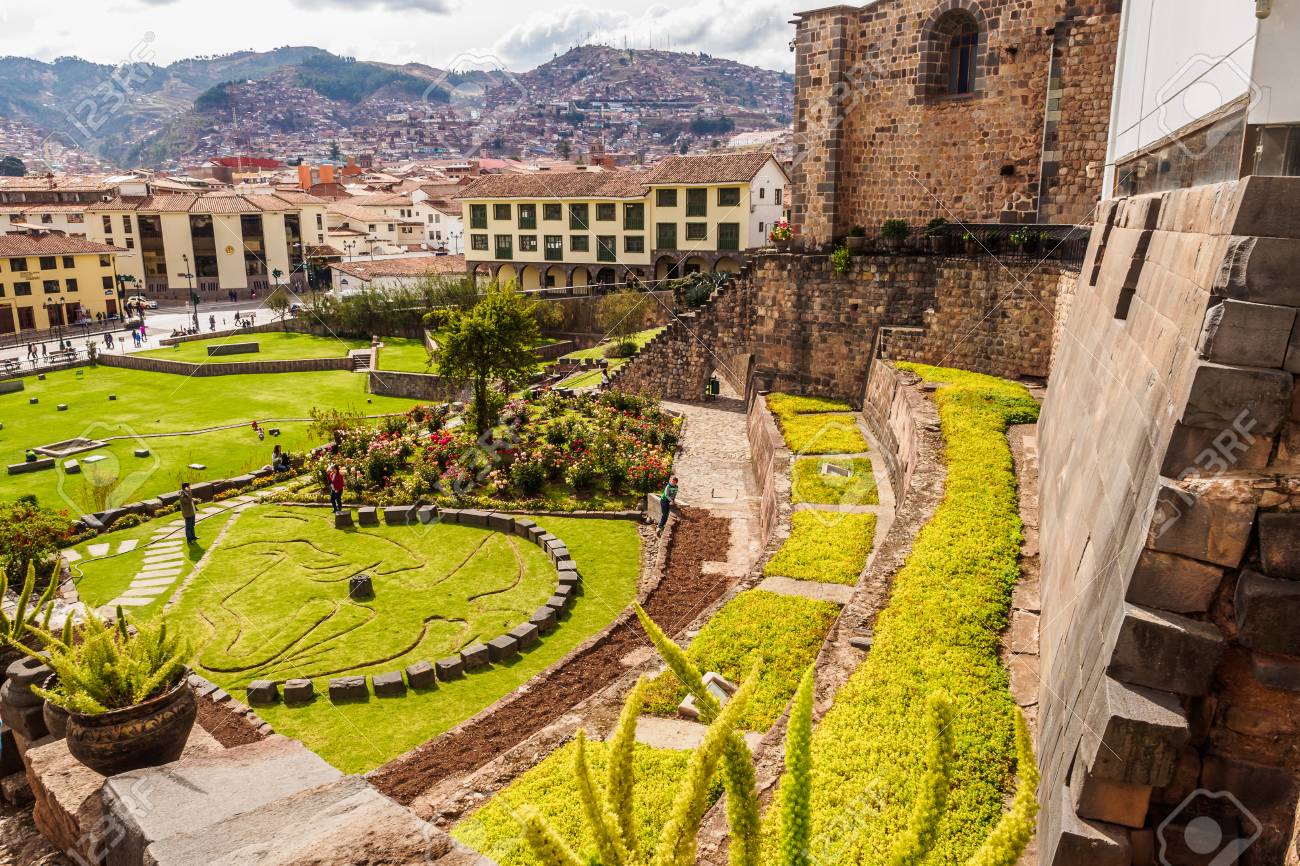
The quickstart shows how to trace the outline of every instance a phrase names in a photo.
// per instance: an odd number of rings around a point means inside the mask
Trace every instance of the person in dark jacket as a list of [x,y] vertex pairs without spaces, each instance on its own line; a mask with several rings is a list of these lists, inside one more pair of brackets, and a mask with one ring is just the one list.
[[196,507],[190,484],[186,482],[181,484],[179,506],[184,522],[186,542],[190,544],[197,544],[197,537],[195,528],[196,518]]

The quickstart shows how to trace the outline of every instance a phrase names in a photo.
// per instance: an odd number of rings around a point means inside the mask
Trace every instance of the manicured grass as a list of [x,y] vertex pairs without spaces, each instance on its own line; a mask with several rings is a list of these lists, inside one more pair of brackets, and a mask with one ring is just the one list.
[[[286,507],[253,508],[231,528],[186,594],[176,614],[182,622],[196,619],[196,670],[204,676],[219,675],[224,686],[238,688],[255,679],[323,678],[336,673],[369,674],[399,669],[413,661],[444,658],[471,644],[488,641],[523,622],[555,592],[556,572],[543,550],[518,536],[472,527],[440,523],[427,526],[377,526],[338,531],[327,510]],[[373,575],[376,598],[360,602],[348,598],[349,577],[361,573]]]
[[[0,458],[5,464],[21,462],[26,449],[78,436],[97,439],[121,437],[100,450],[74,455],[80,461],[101,453],[111,458],[95,466],[83,465],[83,475],[65,476],[60,459],[54,469],[16,476],[0,475],[0,499],[11,499],[23,493],[34,493],[42,504],[81,513],[88,509],[83,490],[89,474],[121,479],[110,504],[122,504],[176,489],[180,480],[227,478],[268,463],[275,443],[292,452],[319,444],[308,435],[306,423],[277,422],[284,435],[259,441],[249,424],[254,419],[309,418],[312,407],[331,407],[373,414],[405,411],[416,401],[366,395],[366,377],[343,371],[309,373],[192,377],[106,367],[89,367],[48,373],[44,382],[33,376],[24,379],[25,391],[0,396]],[[239,428],[187,436],[157,437],[153,434],[198,430],[235,423]],[[208,468],[194,476],[184,469],[193,462]],[[149,448],[150,458],[134,458],[134,448]],[[56,411],[61,402],[69,405],[67,412]],[[30,397],[39,397],[39,404],[29,405]]]
[[[894,837],[906,823],[918,785],[919,764],[925,752],[923,710],[928,694],[943,688],[953,697],[955,753],[952,770],[953,784],[928,864],[965,863],[1002,815],[1014,757],[1013,702],[1007,690],[1008,675],[998,659],[999,635],[1006,623],[1012,589],[1019,575],[1018,558],[1021,533],[1013,465],[1004,429],[1010,424],[1032,422],[1039,409],[1023,387],[987,376],[916,365],[901,365],[932,382],[951,383],[936,392],[946,450],[947,476],[945,498],[917,538],[908,561],[896,575],[888,604],[875,623],[873,649],[839,692],[813,734],[812,839],[826,834],[844,843],[839,855],[847,862],[880,862]],[[854,815],[853,833],[844,834],[844,815]],[[873,791],[870,810],[863,808],[863,795]]]
[[397,337],[383,337],[383,345],[378,351],[379,370],[384,370],[421,373],[436,373],[423,340]]
[[867,451],[869,446],[855,422],[854,416],[850,414],[825,413],[821,414],[805,414],[777,417],[788,448],[796,455],[816,455],[858,453]]
[[[555,751],[488,801],[483,807],[456,825],[451,835],[503,866],[541,866],[523,838],[516,815],[520,806],[534,806],[551,827],[582,856],[594,853],[594,841],[580,803],[573,768],[576,743],[571,741]],[[680,781],[686,773],[690,752],[654,748],[638,743],[633,752],[634,779],[633,813],[641,852],[653,851],[672,808]],[[604,791],[609,746],[602,742],[588,742],[587,755],[595,784]],[[708,800],[714,802],[720,794],[720,783],[715,781]]]
[[[317,336],[311,334],[276,332],[252,332],[245,334],[230,335],[204,340],[187,341],[174,346],[142,351],[138,355],[199,364],[327,358],[345,356],[350,350],[369,346],[364,340]],[[241,343],[257,343],[260,350],[256,353],[215,356],[208,356],[208,347]]]
[[764,567],[764,573],[798,579],[852,585],[856,583],[872,547],[876,522],[875,515],[803,510],[793,513],[791,534]]
[[[859,505],[879,504],[879,496],[870,458],[833,458],[829,459],[808,457],[794,460],[792,474],[792,502],[797,503]],[[823,472],[823,464],[829,464],[849,470],[852,474],[847,477],[829,472]]]
[[[766,732],[778,719],[796,690],[804,670],[813,662],[840,608],[833,603],[750,589],[731,600],[710,619],[687,649],[687,654],[702,672],[714,671],[739,684],[751,673],[756,662],[762,661],[758,688],[739,725],[748,730]],[[674,716],[687,691],[672,671],[664,671],[652,683],[646,695],[646,712]]]
[[[597,387],[601,382],[601,370],[596,369],[575,374],[559,383],[559,387],[580,389]],[[595,347],[570,353],[562,357],[567,360],[580,359],[598,359],[605,358],[604,352],[612,343],[604,343]],[[636,332],[630,339],[640,350],[646,343],[664,329],[663,326]],[[631,358],[609,358],[607,365],[610,375],[628,362]]]
[[[258,707],[258,711],[278,732],[300,740],[347,774],[368,771],[471,717],[552,664],[607,625],[634,600],[640,565],[640,544],[635,525],[628,521],[547,518],[537,522],[566,541],[583,572],[583,591],[556,631],[513,661],[427,691],[409,692],[406,697],[336,705],[326,699],[328,676],[314,681],[318,697],[310,705]],[[189,591],[172,618],[182,625],[210,612]],[[212,678],[221,684],[238,682],[238,674],[212,673]],[[384,577],[378,576],[377,605],[385,602]],[[321,522],[328,521],[328,512],[313,510]],[[391,529],[418,534],[422,530],[417,527]],[[396,661],[373,669],[395,670]],[[241,522],[262,509],[245,511]],[[416,616],[439,612],[419,609]],[[400,596],[395,605],[407,606]]]
[[780,418],[797,415],[823,413],[846,412],[851,410],[851,405],[844,401],[820,397],[795,395],[780,393],[774,393],[767,396],[767,402],[769,409]]
[[[612,344],[612,340],[587,349],[579,350],[566,354],[562,358],[571,360],[592,359],[600,359],[605,357],[605,352]],[[634,344],[639,349],[643,347],[655,336],[665,328],[661,326],[636,332],[630,336],[628,341]]]

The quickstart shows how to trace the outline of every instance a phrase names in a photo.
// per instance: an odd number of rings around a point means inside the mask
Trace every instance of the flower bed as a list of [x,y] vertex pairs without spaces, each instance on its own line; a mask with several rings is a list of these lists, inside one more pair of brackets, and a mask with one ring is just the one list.
[[[716,671],[737,684],[750,674],[756,661],[763,659],[757,691],[739,722],[742,728],[766,732],[782,713],[796,689],[803,671],[812,663],[838,612],[838,606],[830,602],[782,595],[762,590],[749,590],[731,600],[710,619],[687,649],[687,655],[702,672]],[[647,693],[645,711],[661,715],[675,715],[679,706],[687,691],[672,671],[665,671],[652,682]]]
[[765,565],[764,574],[807,580],[852,585],[856,583],[873,545],[876,517],[872,514],[857,514],[826,511],[798,511],[793,514],[791,535]]
[[[1017,581],[1021,528],[1011,456],[1005,433],[1007,425],[1035,421],[1038,408],[1023,387],[987,376],[918,365],[901,365],[929,381],[948,384],[936,392],[946,447],[947,480],[945,498],[917,538],[908,561],[896,575],[887,608],[878,616],[872,652],[840,691],[813,734],[813,838],[836,831],[853,814],[855,832],[843,837],[841,855],[851,862],[878,862],[894,834],[905,826],[918,784],[916,771],[924,754],[924,704],[928,694],[943,688],[953,697],[955,753],[951,789],[936,845],[925,863],[963,863],[981,844],[1002,815],[1014,759],[1013,702],[1007,690],[1008,675],[998,659],[999,635],[1005,626],[1013,584]],[[873,791],[868,810],[862,797]]]
[[[595,845],[582,809],[577,807],[579,795],[573,769],[576,744],[571,742],[558,749],[487,802],[482,808],[458,824],[451,835],[503,866],[540,866],[521,834],[517,810],[524,805],[534,806],[569,845],[579,851],[591,851]],[[685,774],[691,753],[636,744],[633,759],[636,782],[633,814],[641,850],[651,850],[671,812],[680,779]],[[588,742],[586,750],[596,784],[604,789],[608,749],[604,742]],[[715,801],[721,792],[720,782],[715,782],[708,799]]]
[[[809,457],[795,460],[792,469],[792,502],[799,503],[845,505],[873,505],[879,503],[879,496],[870,458],[848,458],[826,459]],[[847,476],[821,471],[824,463],[846,470],[852,474]]]
[[324,496],[326,469],[337,462],[345,472],[348,497],[378,504],[433,502],[450,506],[541,511],[612,510],[635,508],[643,494],[661,489],[669,476],[681,421],[662,412],[655,401],[615,392],[599,395],[547,396],[511,401],[501,410],[501,422],[489,435],[477,440],[468,425],[448,429],[446,407],[418,407],[379,426],[346,423],[336,436],[336,446],[320,451],[309,463]]

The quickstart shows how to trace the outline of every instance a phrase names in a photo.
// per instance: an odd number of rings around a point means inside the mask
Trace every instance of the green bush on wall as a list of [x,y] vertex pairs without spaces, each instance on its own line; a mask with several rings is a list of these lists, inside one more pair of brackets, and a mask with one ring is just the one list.
[[[946,447],[946,497],[916,539],[911,555],[896,575],[888,605],[875,622],[873,650],[841,690],[813,733],[813,838],[832,836],[844,862],[880,863],[892,837],[904,827],[917,787],[914,770],[924,757],[923,708],[927,695],[941,688],[953,696],[954,714],[953,783],[935,846],[923,864],[957,864],[976,854],[1002,817],[1015,757],[1014,705],[1008,690],[1008,676],[998,657],[1000,631],[1006,626],[1012,588],[1019,575],[1018,557],[1021,533],[1014,473],[1005,431],[1008,425],[1035,421],[1039,407],[1023,387],[990,376],[904,363],[927,381],[945,384],[936,393]],[[1031,796],[1011,822],[1032,827]],[[842,834],[846,815],[854,815],[852,834]]]

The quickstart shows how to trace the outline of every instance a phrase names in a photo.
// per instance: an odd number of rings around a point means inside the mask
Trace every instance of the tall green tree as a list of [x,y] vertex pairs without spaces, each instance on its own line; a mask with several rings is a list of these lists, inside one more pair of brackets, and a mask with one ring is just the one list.
[[451,311],[440,334],[438,351],[435,359],[441,375],[471,385],[473,393],[476,432],[481,436],[495,424],[497,408],[493,388],[498,387],[507,393],[535,372],[540,361],[535,351],[540,335],[532,304],[525,301],[512,285],[493,287],[472,309]]

